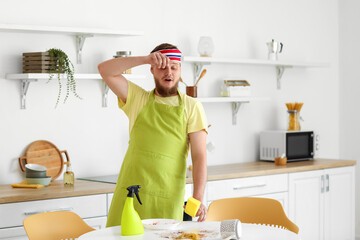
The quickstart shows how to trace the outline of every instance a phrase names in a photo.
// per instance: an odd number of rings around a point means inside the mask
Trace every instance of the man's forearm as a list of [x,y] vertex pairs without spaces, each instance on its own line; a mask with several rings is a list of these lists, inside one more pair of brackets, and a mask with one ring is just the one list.
[[207,163],[206,140],[207,135],[205,131],[194,132],[189,134],[190,141],[191,147],[191,153],[193,169],[192,168],[193,184],[193,197],[201,201],[203,201],[204,192],[207,180]]
[[141,65],[149,63],[148,57],[146,56],[140,56],[136,57],[124,57],[112,59],[106,61],[102,63],[98,66],[99,71],[103,77],[106,76],[116,76],[122,74],[125,70]]
[[193,197],[201,201],[202,203],[207,180],[207,171],[206,156],[205,156],[201,158],[203,159],[196,159],[193,163],[193,169],[192,173],[193,179]]

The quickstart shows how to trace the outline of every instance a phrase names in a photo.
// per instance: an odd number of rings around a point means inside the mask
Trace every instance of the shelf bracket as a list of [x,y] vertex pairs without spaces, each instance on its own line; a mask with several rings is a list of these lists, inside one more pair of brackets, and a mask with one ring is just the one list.
[[284,72],[286,68],[291,68],[291,66],[284,66],[280,65],[282,66],[276,66],[276,71],[277,85],[277,89],[280,90],[281,88],[281,79]]
[[103,87],[104,85],[103,90],[103,96],[102,107],[107,107],[108,105],[107,106],[108,100],[108,95],[109,89],[108,85],[104,82],[103,83]]
[[82,63],[82,57],[81,59],[83,46],[87,37],[93,37],[93,35],[91,34],[77,34],[79,35],[75,35],[76,40],[77,54],[77,63],[80,64]]
[[37,79],[22,79],[21,82],[21,109],[26,109],[26,98],[27,92],[31,81],[32,82],[37,81]]
[[198,62],[194,63],[193,62],[194,78],[194,86],[196,82],[199,77],[204,66],[204,65],[208,65],[211,63],[207,63]]
[[237,121],[237,114],[239,110],[242,103],[249,103],[247,102],[232,102],[232,124],[235,125],[236,125]]

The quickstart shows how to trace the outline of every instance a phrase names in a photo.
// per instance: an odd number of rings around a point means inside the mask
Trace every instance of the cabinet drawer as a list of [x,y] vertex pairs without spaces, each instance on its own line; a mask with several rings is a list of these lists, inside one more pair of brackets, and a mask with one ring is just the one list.
[[278,175],[270,175],[254,177],[232,179],[226,180],[212,181],[208,182],[207,187],[207,200],[211,201],[223,198],[228,198],[249,196],[256,195],[272,193],[288,191],[288,174],[280,174]]
[[0,229],[0,239],[3,240],[28,240],[28,238],[26,234],[25,229],[22,227],[12,227],[14,228],[10,228]]
[[25,218],[31,215],[42,212],[55,211],[62,211],[60,210],[72,211],[79,215],[82,218],[106,216],[106,194],[102,194],[98,195],[94,195],[75,197],[33,201],[14,203],[0,204],[0,228],[22,226],[23,222]]

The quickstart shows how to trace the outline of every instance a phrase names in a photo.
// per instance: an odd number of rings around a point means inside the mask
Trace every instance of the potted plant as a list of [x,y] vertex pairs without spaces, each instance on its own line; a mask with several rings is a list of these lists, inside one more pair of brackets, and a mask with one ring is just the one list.
[[49,81],[53,80],[54,74],[57,74],[57,77],[59,85],[59,90],[57,100],[55,107],[55,109],[60,101],[60,100],[62,89],[61,75],[64,74],[66,75],[66,95],[64,99],[64,103],[65,103],[69,96],[71,91],[73,93],[75,97],[76,97],[80,99],[82,98],[77,94],[76,89],[76,82],[74,78],[74,66],[65,52],[60,49],[54,48],[52,48],[47,51],[49,53],[50,57],[51,64],[50,65],[50,76]]

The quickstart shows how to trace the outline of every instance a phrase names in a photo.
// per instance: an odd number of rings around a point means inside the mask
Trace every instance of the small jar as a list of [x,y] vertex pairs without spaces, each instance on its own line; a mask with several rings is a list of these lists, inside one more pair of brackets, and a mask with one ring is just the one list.
[[[116,58],[123,57],[127,57],[131,56],[131,51],[117,51],[115,56],[113,57]],[[131,69],[128,69],[124,71],[123,74],[131,74]]]
[[288,131],[297,131],[301,130],[299,119],[299,114],[297,110],[288,110]]
[[229,97],[230,95],[229,88],[224,81],[221,86],[221,96],[224,97]]

